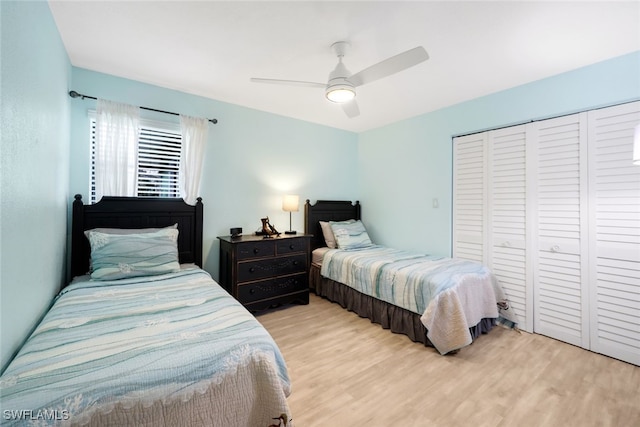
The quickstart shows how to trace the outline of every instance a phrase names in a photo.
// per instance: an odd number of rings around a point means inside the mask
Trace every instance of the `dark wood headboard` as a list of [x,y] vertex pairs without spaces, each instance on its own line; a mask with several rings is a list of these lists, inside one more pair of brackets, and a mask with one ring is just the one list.
[[326,246],[326,245],[319,221],[343,221],[351,219],[361,220],[361,206],[357,200],[353,205],[351,201],[339,201],[319,200],[313,205],[310,204],[310,200],[307,199],[305,205],[305,233],[314,235],[311,241],[311,250]]
[[85,205],[82,200],[82,196],[77,194],[73,203],[72,222],[71,255],[71,277],[87,274],[89,269],[90,245],[83,231],[95,228],[118,228],[129,229],[166,227],[177,223],[179,232],[178,239],[179,263],[195,263],[202,268],[203,222],[203,208],[202,199],[198,198],[195,205],[188,205],[182,199],[170,198],[103,197],[98,203],[91,205]]

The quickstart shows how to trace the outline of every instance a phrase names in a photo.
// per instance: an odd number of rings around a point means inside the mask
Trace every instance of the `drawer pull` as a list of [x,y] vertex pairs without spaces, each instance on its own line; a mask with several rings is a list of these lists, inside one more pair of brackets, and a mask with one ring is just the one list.
[[296,266],[300,263],[296,260],[294,262],[293,260],[293,265]]
[[551,252],[552,252],[556,253],[560,251],[560,247],[557,245],[550,247]]
[[254,254],[258,254],[259,253],[259,249],[258,248],[254,248],[253,251]]
[[292,244],[288,247],[292,250],[296,249],[294,248],[296,247]]
[[251,273],[255,272],[255,268],[254,267],[250,267],[249,270],[250,274]]
[[253,288],[249,290],[250,295],[251,294],[255,294],[255,288],[254,290]]

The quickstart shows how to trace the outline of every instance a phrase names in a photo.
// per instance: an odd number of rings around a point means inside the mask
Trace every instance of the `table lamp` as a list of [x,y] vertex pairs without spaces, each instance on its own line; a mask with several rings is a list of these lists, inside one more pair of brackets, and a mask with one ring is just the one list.
[[291,212],[299,210],[299,195],[285,195],[283,198],[282,209],[286,212],[290,212],[290,229],[287,231],[285,231],[285,234],[296,234],[296,231],[292,230],[291,219]]

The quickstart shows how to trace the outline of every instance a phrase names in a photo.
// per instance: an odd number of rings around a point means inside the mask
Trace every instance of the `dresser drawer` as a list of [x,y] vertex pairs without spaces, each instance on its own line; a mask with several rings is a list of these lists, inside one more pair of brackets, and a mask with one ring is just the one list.
[[272,258],[251,260],[239,262],[237,268],[237,272],[238,282],[242,282],[253,281],[275,276],[299,273],[307,271],[307,262],[308,258],[306,252],[302,254]]
[[271,241],[257,241],[255,242],[251,242],[245,243],[238,245],[237,252],[237,259],[240,260],[253,258],[266,257],[271,257],[275,255],[275,242]]
[[307,247],[307,239],[289,239],[287,240],[277,241],[276,248],[278,255],[282,255],[290,253],[301,252],[305,252]]
[[242,303],[249,303],[265,299],[278,297],[295,292],[307,291],[308,287],[307,273],[300,274],[245,284],[238,286],[238,300]]

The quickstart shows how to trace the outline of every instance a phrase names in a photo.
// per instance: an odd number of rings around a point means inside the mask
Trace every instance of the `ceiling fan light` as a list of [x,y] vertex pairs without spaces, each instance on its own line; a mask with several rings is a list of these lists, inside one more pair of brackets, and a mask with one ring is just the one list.
[[355,98],[355,91],[353,87],[347,84],[336,84],[328,87],[326,91],[326,98],[331,101],[337,103],[343,103],[351,101]]

